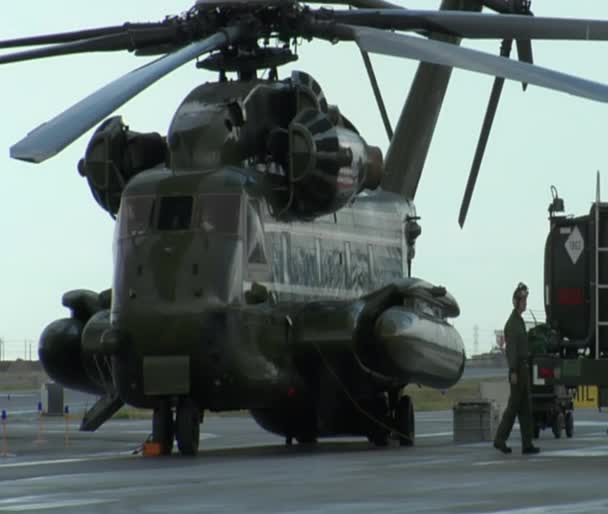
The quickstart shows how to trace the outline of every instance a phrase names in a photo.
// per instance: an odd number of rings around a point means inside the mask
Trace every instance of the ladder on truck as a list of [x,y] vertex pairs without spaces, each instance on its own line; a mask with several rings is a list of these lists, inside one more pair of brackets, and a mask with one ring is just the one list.
[[[594,216],[594,267],[595,265],[594,275],[595,279],[591,281],[593,293],[595,337],[595,351],[594,355],[596,360],[600,358],[600,333],[601,327],[608,327],[608,282],[601,282],[600,269],[608,269],[608,228],[604,228],[604,224],[608,222],[608,204],[602,204],[600,200],[600,172],[598,171],[596,177],[596,199],[593,206]],[[606,211],[606,216],[601,216],[601,211]],[[604,280],[608,280],[607,276]],[[601,291],[605,291],[604,295]]]

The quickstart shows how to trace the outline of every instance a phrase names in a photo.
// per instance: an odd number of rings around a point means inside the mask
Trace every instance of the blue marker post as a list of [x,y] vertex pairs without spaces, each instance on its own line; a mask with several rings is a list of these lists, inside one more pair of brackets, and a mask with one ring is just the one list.
[[7,415],[6,410],[2,410],[1,414],[2,432],[2,456],[7,458],[8,454],[8,436],[6,427],[7,421]]
[[37,437],[35,441],[38,445],[44,442],[43,437],[42,439],[43,429],[43,423],[42,402],[38,401],[37,407],[38,415],[38,433]]
[[69,445],[69,405],[65,405],[64,409],[65,429],[65,435],[64,439],[66,449]]

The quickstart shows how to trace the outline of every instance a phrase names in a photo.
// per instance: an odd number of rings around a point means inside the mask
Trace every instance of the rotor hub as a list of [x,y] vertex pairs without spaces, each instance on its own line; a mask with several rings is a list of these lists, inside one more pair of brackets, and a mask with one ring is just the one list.
[[212,71],[227,72],[252,73],[260,69],[272,69],[288,63],[296,61],[298,58],[288,47],[278,48],[261,48],[257,47],[250,51],[243,50],[238,48],[220,52],[211,55],[196,64],[197,68],[202,68]]

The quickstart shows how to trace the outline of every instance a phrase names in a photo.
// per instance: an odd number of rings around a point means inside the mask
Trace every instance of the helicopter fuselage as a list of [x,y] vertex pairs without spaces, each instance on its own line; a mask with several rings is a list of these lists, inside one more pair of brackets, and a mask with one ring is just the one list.
[[[464,365],[464,343],[446,318],[458,315],[458,305],[445,289],[409,277],[418,228],[414,205],[399,195],[378,189],[379,150],[367,145],[349,121],[327,103],[318,84],[307,74],[293,73],[291,80],[212,83],[195,88],[178,109],[165,140],[157,135],[131,133],[115,118],[105,122],[94,136],[80,168],[100,205],[117,216],[111,306],[86,293],[75,293],[63,302],[73,310],[73,318],[52,323],[41,337],[41,356],[51,374],[54,362],[61,376],[62,354],[80,354],[86,373],[70,378],[70,386],[98,393],[110,390],[127,404],[152,409],[187,398],[203,410],[250,409],[261,426],[278,433],[332,434],[369,432],[349,397],[374,410],[387,390],[394,392],[411,382],[438,388],[450,387],[460,378]],[[168,158],[158,162],[166,144]]]
[[[405,227],[406,217],[415,215],[412,205],[389,193],[379,191],[360,194],[349,206],[312,222],[280,222],[274,219],[265,200],[246,191],[253,179],[245,169],[226,168],[213,172],[176,174],[163,168],[135,177],[125,189],[116,227],[115,268],[111,322],[121,341],[114,367],[121,395],[130,404],[149,407],[157,395],[191,395],[202,405],[216,410],[271,407],[286,396],[288,391],[308,390],[298,370],[297,355],[307,343],[301,342],[300,318],[311,302],[329,309],[315,318],[319,334],[332,327],[331,311],[349,303],[353,313],[364,304],[359,298],[403,279],[407,275]],[[447,338],[444,346],[433,344],[420,360],[443,366],[436,377],[427,377],[431,385],[447,385],[458,379],[462,368],[463,351],[456,338]],[[352,344],[342,351],[345,361],[351,351],[364,355],[351,333]],[[362,383],[369,378],[364,365],[355,381]],[[406,370],[396,380],[407,384]],[[320,336],[318,344],[326,344]]]

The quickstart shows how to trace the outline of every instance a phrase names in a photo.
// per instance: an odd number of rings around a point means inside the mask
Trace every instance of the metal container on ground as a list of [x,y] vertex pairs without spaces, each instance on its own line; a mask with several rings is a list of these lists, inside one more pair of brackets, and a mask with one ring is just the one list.
[[46,382],[41,387],[41,409],[43,414],[54,416],[62,416],[64,413],[64,393],[63,388],[60,384],[52,382]]
[[492,441],[499,422],[499,417],[498,410],[494,402],[481,400],[482,401],[460,401],[453,409],[453,435],[455,443],[468,443],[484,441]]

